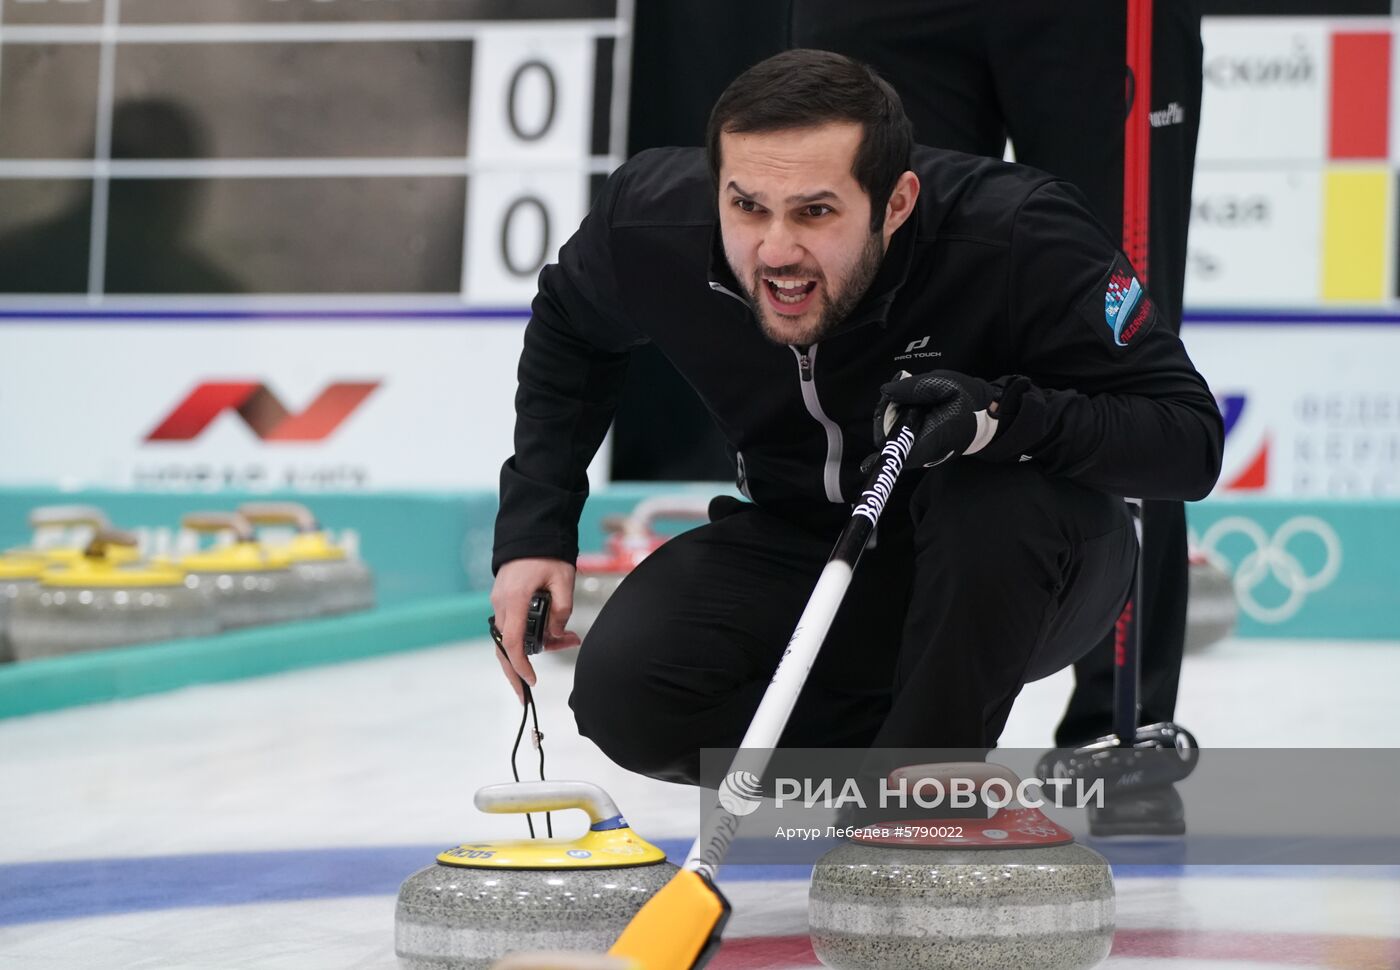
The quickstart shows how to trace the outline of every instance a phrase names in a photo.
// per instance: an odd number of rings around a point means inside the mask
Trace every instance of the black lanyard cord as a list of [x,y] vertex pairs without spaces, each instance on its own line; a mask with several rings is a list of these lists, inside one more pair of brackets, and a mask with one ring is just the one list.
[[[542,743],[544,735],[539,728],[537,709],[530,686],[522,681],[521,685],[524,699],[521,720],[511,753],[511,768],[513,777],[516,782],[521,781],[517,765],[518,753],[528,720],[533,720],[533,728],[531,734],[532,745],[539,751],[539,780],[545,780],[545,755]],[[503,637],[495,622],[495,617],[491,616],[488,620],[491,637],[502,656],[509,660],[503,645]],[[545,812],[547,837],[553,838],[551,813]],[[532,839],[536,837],[532,816],[526,813],[527,825]]]

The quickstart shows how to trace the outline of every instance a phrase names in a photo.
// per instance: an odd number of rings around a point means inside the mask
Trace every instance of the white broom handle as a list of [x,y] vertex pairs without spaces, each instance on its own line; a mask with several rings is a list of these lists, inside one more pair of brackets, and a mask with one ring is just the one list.
[[[741,744],[741,749],[750,753],[743,764],[761,778],[765,771],[822,645],[853,576],[852,565],[839,560],[831,560],[824,568]],[[701,859],[708,841],[706,834],[728,826],[723,817],[731,814],[717,803],[712,809],[688,854],[684,867],[697,870],[714,879],[719,860],[708,862]]]
[[[914,413],[907,409],[898,417],[898,430],[883,447],[880,464],[873,473],[813,591],[745,735],[730,773],[737,768],[742,757],[744,769],[762,777],[852,579],[855,563],[892,492],[914,440]],[[684,865],[714,880],[718,867],[738,831],[739,818],[717,801],[707,814]]]

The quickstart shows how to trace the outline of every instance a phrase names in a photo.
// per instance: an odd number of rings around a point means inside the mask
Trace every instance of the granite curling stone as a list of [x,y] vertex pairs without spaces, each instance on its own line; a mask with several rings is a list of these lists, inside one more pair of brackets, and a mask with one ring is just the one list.
[[374,579],[367,564],[330,539],[307,507],[298,503],[281,502],[277,503],[247,503],[239,507],[239,513],[255,526],[292,526],[296,532],[285,544],[266,547],[273,553],[285,555],[295,573],[305,580],[317,605],[316,612],[322,615],[334,615],[370,609],[375,605]]
[[1216,560],[1194,548],[1189,554],[1187,623],[1185,645],[1187,651],[1201,651],[1230,636],[1236,628],[1239,609],[1233,578]]
[[[573,607],[568,628],[584,639],[608,601],[623,581],[639,563],[670,538],[657,529],[662,520],[701,523],[708,520],[709,497],[653,496],[642,501],[626,516],[605,516],[601,524],[607,534],[602,552],[580,552],[576,562],[577,569]],[[558,655],[570,659],[577,658],[577,651],[561,651]]]
[[[900,821],[865,827],[848,842],[827,853],[814,865],[809,900],[809,928],[814,951],[824,965],[840,970],[997,970],[1025,967],[1040,970],[1088,970],[1104,961],[1111,950],[1116,913],[1111,869],[1101,855],[1074,842],[1071,834],[1034,809],[1012,805],[986,818]],[[894,772],[893,780],[971,778],[979,788],[990,778],[1008,781],[1013,792],[1020,779],[1002,766],[970,763],[918,766]]]
[[16,553],[0,556],[0,664],[13,659],[9,636],[9,616],[14,604],[19,598],[37,591],[42,572],[49,563],[44,557],[33,554]]
[[219,512],[186,514],[181,526],[194,533],[232,535],[232,543],[192,553],[180,559],[180,566],[187,571],[186,584],[208,598],[223,629],[233,629],[307,619],[317,615],[318,609],[315,592],[304,578],[292,570],[289,559],[280,553],[270,553],[256,542],[252,525],[241,515]]
[[38,588],[22,591],[11,607],[8,629],[13,658],[22,661],[125,645],[210,635],[219,629],[213,609],[201,595],[187,588],[185,572],[165,564],[130,561],[137,545],[134,535],[103,528],[93,537],[81,559],[66,563],[48,563],[41,573]]
[[597,954],[578,951],[540,951],[508,955],[492,965],[490,970],[646,970],[641,965],[634,961],[605,954]]
[[492,785],[478,790],[474,802],[480,810],[493,813],[526,813],[580,809],[588,813],[591,827],[578,839],[533,839],[472,842],[441,853],[435,863],[410,876],[399,889],[395,919],[395,950],[402,966],[415,970],[485,970],[507,954],[528,951],[569,951],[605,953],[638,910],[678,871],[659,849],[639,837],[620,814],[610,797],[598,786],[581,781],[542,781]]

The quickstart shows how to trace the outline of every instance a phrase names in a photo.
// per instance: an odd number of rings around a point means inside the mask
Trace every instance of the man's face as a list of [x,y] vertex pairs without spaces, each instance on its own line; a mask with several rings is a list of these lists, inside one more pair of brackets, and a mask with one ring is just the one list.
[[834,123],[817,127],[758,133],[723,133],[720,138],[719,211],[724,250],[731,269],[752,302],[765,335],[776,343],[796,345],[815,344],[853,310],[876,275],[887,244],[887,234],[870,231],[871,202],[851,172],[862,133],[860,124]]

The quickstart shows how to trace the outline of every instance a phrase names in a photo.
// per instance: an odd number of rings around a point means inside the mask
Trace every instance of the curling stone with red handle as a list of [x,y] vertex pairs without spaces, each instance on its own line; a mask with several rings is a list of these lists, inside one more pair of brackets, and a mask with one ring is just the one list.
[[[1015,967],[1042,970],[1088,970],[1107,959],[1114,934],[1115,900],[1111,869],[1100,854],[1073,843],[1073,836],[1034,808],[1006,807],[986,819],[936,818],[914,821],[898,820],[866,827],[849,842],[827,853],[814,865],[809,902],[809,927],[814,951],[824,965],[841,970],[1004,970]],[[950,763],[903,768],[890,775],[893,781],[970,779],[979,788],[992,778],[1009,784],[1012,792],[1021,781],[1006,768],[982,763]]]

